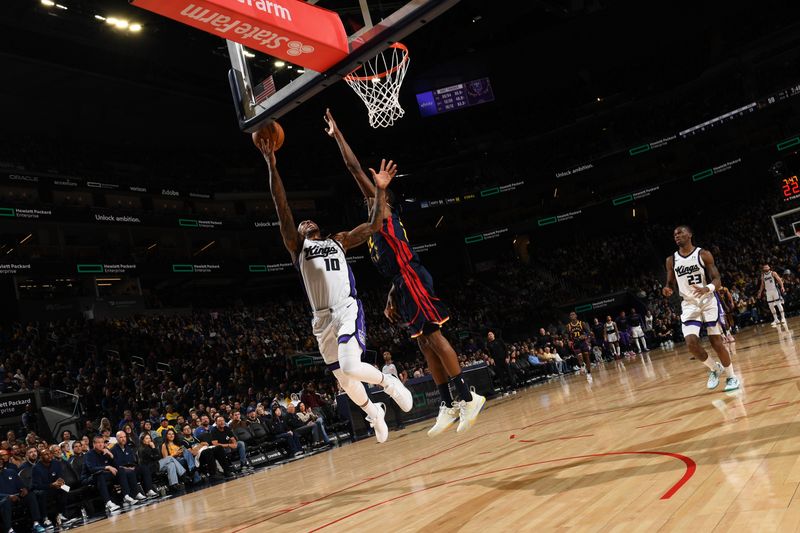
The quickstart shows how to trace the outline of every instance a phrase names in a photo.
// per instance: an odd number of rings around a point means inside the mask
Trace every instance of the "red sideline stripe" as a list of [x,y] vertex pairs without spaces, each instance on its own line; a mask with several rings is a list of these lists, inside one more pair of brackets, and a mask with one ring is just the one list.
[[683,418],[675,418],[677,419],[672,419],[657,423],[640,426],[637,426],[636,430],[637,429],[645,428],[664,424],[675,421],[681,420]]
[[684,474],[679,481],[659,498],[663,500],[669,499],[693,476],[696,470],[696,463],[689,457],[679,454],[668,452],[646,451],[630,451],[628,452],[609,452],[546,460],[503,468],[472,475],[450,481],[442,482],[437,484],[405,493],[392,498],[381,501],[358,510],[311,530],[310,533],[318,531],[369,510],[406,497],[415,494],[432,489],[491,474],[538,465],[568,460],[592,458],[616,455],[661,455],[681,460],[687,466]]

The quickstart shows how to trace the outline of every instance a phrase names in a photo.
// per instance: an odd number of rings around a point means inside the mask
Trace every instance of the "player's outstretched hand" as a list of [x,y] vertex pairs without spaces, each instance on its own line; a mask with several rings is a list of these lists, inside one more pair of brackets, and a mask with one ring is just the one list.
[[252,135],[252,139],[254,144],[260,151],[267,162],[275,165],[276,161],[275,152],[274,152],[272,140],[259,134],[259,132],[254,132]]
[[397,172],[397,165],[391,160],[387,163],[385,159],[382,159],[380,169],[378,173],[372,168],[369,169],[371,173],[376,186],[381,189],[387,189],[392,180],[395,176]]
[[393,303],[389,301],[386,306],[384,312],[385,317],[389,320],[389,322],[396,325],[399,319],[399,315]]
[[339,131],[338,127],[329,109],[326,108],[325,116],[323,118],[327,125],[327,127],[325,130],[326,134],[333,138]]
[[662,290],[663,297],[664,296],[668,298],[672,296],[673,294],[673,290],[669,287],[664,287]]

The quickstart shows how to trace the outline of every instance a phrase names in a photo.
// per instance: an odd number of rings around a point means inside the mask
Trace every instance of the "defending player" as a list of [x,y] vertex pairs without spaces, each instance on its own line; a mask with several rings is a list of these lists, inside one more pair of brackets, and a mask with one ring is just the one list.
[[[390,321],[403,323],[409,330],[425,357],[441,398],[440,410],[434,425],[427,434],[432,437],[442,433],[458,420],[457,433],[467,431],[474,423],[485,402],[485,398],[470,389],[462,377],[461,368],[455,351],[441,332],[441,327],[449,318],[449,313],[443,302],[434,295],[432,277],[411,247],[402,223],[388,198],[388,213],[382,225],[369,239],[370,256],[378,271],[392,282],[384,313]],[[357,158],[343,136],[328,109],[324,118],[327,125],[326,133],[336,141],[348,169],[356,180],[370,210],[375,209],[376,189],[363,170]],[[460,398],[459,402],[453,401],[448,382],[452,382]]]
[[[709,251],[694,246],[692,242],[692,231],[688,226],[682,225],[675,228],[673,235],[679,250],[666,259],[667,278],[666,284],[662,291],[665,297],[672,297],[673,291],[672,286],[677,285],[682,301],[682,311],[681,318],[683,334],[690,352],[709,369],[707,388],[714,389],[719,385],[719,376],[722,372],[727,376],[725,391],[739,389],[739,380],[735,375],[730,356],[721,338],[720,317],[720,305],[715,293],[716,287],[721,286],[720,274]],[[706,326],[710,342],[720,361],[714,363],[699,342],[700,326]]]
[[767,263],[762,266],[762,273],[757,299],[761,298],[762,293],[766,293],[766,301],[773,318],[772,327],[776,327],[779,324],[778,311],[780,315],[780,323],[786,324],[786,319],[783,306],[783,301],[784,286],[783,281],[779,275],[771,269]]
[[407,413],[413,406],[412,395],[397,377],[382,372],[361,360],[366,338],[363,308],[356,291],[355,281],[345,257],[346,251],[365,242],[380,225],[386,214],[386,189],[396,173],[396,165],[382,161],[379,174],[370,168],[376,188],[376,206],[369,221],[350,231],[337,233],[333,237],[323,238],[317,224],[309,220],[302,221],[295,229],[293,217],[277,167],[271,140],[254,133],[253,141],[264,156],[268,166],[270,191],[278,214],[283,242],[301,275],[310,304],[314,312],[312,328],[324,360],[350,398],[367,414],[367,420],[374,429],[378,442],[384,442],[388,437],[388,428],[385,422],[385,406],[371,402],[361,382],[381,385],[389,396]]
[[588,381],[592,382],[591,369],[591,357],[589,343],[588,344],[589,327],[585,322],[578,320],[576,312],[572,311],[569,316],[569,322],[567,326],[568,335],[572,343],[572,349],[574,354],[578,360],[581,367],[581,371],[585,371]]

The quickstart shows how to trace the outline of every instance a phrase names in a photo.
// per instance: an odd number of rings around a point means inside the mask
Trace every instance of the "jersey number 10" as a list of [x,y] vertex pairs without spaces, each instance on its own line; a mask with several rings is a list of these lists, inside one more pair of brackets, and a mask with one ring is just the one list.
[[335,258],[327,259],[328,258],[324,259],[326,268],[326,271],[339,271],[340,269],[340,263],[338,259]]

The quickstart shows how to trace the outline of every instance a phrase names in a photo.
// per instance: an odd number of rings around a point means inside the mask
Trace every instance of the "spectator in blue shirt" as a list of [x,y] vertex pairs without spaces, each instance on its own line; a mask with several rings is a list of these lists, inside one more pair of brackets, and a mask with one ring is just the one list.
[[39,461],[33,468],[33,494],[35,495],[42,517],[50,518],[52,522],[59,523],[66,520],[63,514],[66,508],[67,493],[60,488],[65,484],[62,475],[62,462],[54,461],[50,450],[45,449],[40,453]]
[[97,435],[93,439],[93,448],[85,456],[82,475],[82,481],[87,485],[92,485],[96,487],[105,503],[106,510],[113,512],[121,508],[111,500],[108,485],[113,484],[118,472],[114,465],[114,457],[111,451],[106,448],[103,436]]
[[[155,497],[156,493],[152,489],[152,479],[150,469],[140,468],[136,449],[133,445],[127,438],[127,434],[123,431],[119,431],[116,435],[117,443],[112,449],[115,466],[119,470],[118,477],[123,487],[123,493],[128,494],[136,493],[137,494],[132,498],[141,502],[149,497]],[[139,491],[138,478],[141,477],[143,486],[148,495],[146,496]],[[126,503],[131,503],[128,498],[125,498]]]
[[24,486],[15,469],[6,467],[9,456],[7,450],[0,450],[0,494],[0,516],[4,529],[10,533],[13,533],[12,524],[12,505],[21,502],[27,504],[33,521],[33,531],[36,533],[43,533],[47,530],[40,524],[41,516],[36,498],[32,496]]
[[200,420],[200,424],[194,431],[194,437],[199,440],[203,440],[202,436],[206,434],[210,435],[211,431],[210,419],[208,415],[203,415]]

